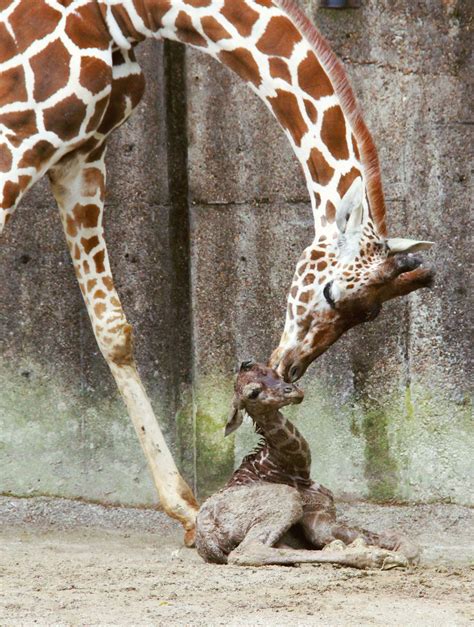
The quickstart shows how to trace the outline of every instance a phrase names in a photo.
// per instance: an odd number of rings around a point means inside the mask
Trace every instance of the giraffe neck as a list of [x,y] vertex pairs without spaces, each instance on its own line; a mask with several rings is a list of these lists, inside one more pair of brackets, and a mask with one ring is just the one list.
[[288,0],[163,0],[100,0],[109,30],[119,48],[129,46],[147,37],[165,38],[186,43],[206,52],[234,71],[249,84],[275,116],[284,130],[305,175],[315,221],[315,230],[320,238],[323,233],[329,240],[336,237],[335,212],[340,200],[355,179],[363,174],[362,135],[365,131],[343,71],[324,40]]
[[244,459],[226,487],[261,481],[266,481],[297,486],[310,484],[311,453],[307,442],[295,426],[278,411],[274,411],[268,414],[251,416],[257,431],[263,438],[261,445],[252,453]]

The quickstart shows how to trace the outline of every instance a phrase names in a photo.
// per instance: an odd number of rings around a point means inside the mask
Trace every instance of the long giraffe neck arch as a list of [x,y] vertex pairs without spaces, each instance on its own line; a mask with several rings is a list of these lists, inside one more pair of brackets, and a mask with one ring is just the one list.
[[170,39],[188,44],[207,53],[239,75],[262,100],[272,112],[285,131],[306,178],[315,219],[315,229],[319,234],[335,221],[336,207],[355,179],[363,174],[371,213],[381,234],[385,235],[385,210],[377,156],[371,137],[364,123],[344,70],[325,40],[293,2],[286,0],[275,2],[271,0],[190,0],[183,4],[162,0],[153,3],[109,0],[106,4],[105,19],[117,46],[123,47],[150,36]]
[[163,508],[185,525],[187,542],[192,542],[197,502],[176,468],[139,377],[134,361],[132,334],[113,282],[103,228],[106,140],[110,133],[127,119],[143,95],[144,79],[132,48],[144,38],[158,37],[179,41],[205,51],[239,75],[269,107],[284,130],[306,176],[315,222],[315,238],[299,260],[289,294],[285,330],[270,362],[286,380],[297,380],[311,362],[350,327],[375,316],[383,301],[428,285],[432,272],[416,258],[394,254],[428,246],[427,242],[386,239],[383,198],[376,152],[342,68],[319,33],[292,2],[264,0],[3,0],[0,4],[0,231],[12,214],[25,191],[47,172],[59,207],[73,264],[100,350],[106,360],[120,390],[150,466]]

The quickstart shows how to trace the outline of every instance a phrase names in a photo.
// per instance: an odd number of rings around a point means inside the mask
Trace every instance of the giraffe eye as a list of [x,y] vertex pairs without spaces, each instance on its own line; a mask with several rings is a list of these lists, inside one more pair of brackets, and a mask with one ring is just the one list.
[[336,309],[336,304],[331,294],[331,288],[333,281],[329,281],[325,286],[323,290],[323,294],[325,299],[329,305],[332,309]]
[[256,399],[259,395],[261,391],[261,388],[255,388],[248,393],[247,397],[250,399]]

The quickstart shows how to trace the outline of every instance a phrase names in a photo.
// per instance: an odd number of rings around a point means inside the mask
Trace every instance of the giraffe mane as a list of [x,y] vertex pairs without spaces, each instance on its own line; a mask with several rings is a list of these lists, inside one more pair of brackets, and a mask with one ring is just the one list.
[[316,28],[302,10],[295,4],[294,0],[275,0],[276,4],[288,14],[301,33],[305,36],[332,83],[342,109],[350,123],[358,145],[371,214],[378,231],[382,236],[386,236],[385,206],[379,161],[376,147],[364,120],[346,72],[342,63],[337,57],[324,37]]

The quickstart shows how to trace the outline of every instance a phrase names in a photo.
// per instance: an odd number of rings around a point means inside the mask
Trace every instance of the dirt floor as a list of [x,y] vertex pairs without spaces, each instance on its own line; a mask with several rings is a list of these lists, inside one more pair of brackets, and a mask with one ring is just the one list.
[[347,520],[373,529],[396,528],[412,535],[424,549],[423,565],[412,572],[403,571],[365,572],[325,565],[319,566],[244,568],[204,564],[195,551],[181,547],[181,530],[162,513],[150,510],[111,508],[50,498],[14,499],[0,496],[0,625],[104,625],[366,625],[468,625],[474,621],[472,598],[473,590],[474,530],[472,510],[454,505],[379,506],[363,503],[339,505],[339,512]]

